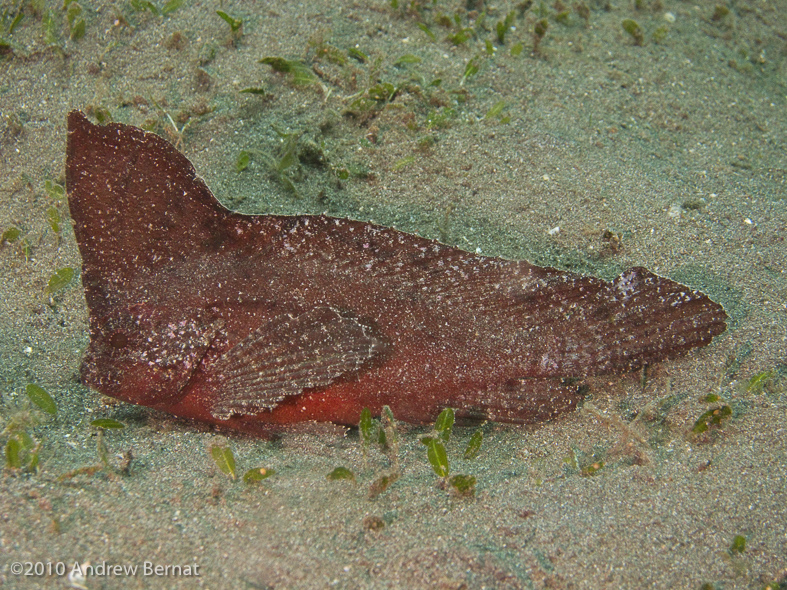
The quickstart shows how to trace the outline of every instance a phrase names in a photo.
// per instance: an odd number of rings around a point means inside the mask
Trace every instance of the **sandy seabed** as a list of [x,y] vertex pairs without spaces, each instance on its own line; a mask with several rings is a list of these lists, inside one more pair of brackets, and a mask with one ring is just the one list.
[[[22,3],[22,18],[8,34],[18,3],[5,2],[0,65],[0,230],[20,228],[18,240],[0,245],[0,362],[3,445],[23,429],[41,447],[34,472],[5,468],[0,485],[0,582],[7,588],[637,588],[787,588],[787,364],[786,187],[787,171],[787,5],[783,2],[734,3],[696,2],[590,3],[586,17],[580,5],[464,2],[426,3],[421,11],[380,2],[247,2],[187,2],[161,16],[142,3],[91,3],[67,13],[60,2]],[[87,312],[78,274],[80,261],[65,202],[51,183],[63,185],[67,112],[74,109],[153,129],[179,145],[222,202],[245,213],[325,213],[389,225],[483,254],[517,258],[608,278],[627,267],[642,266],[706,292],[728,309],[730,328],[710,346],[642,373],[594,379],[584,407],[551,423],[529,426],[486,424],[480,455],[472,461],[461,457],[474,428],[456,428],[447,449],[452,471],[477,477],[474,497],[460,497],[441,488],[419,440],[430,428],[397,423],[401,477],[371,500],[370,487],[390,466],[390,457],[361,445],[357,431],[326,425],[293,426],[276,441],[262,441],[106,399],[78,383],[79,364],[87,342]],[[258,61],[271,56],[303,60],[311,77],[304,86]],[[24,393],[29,382],[45,387],[59,407],[54,417],[37,410]],[[221,472],[209,450],[216,444],[233,450],[238,480]],[[726,405],[731,414],[704,433],[691,432],[702,413]],[[45,290],[52,274],[64,266],[78,271],[73,282],[50,296]],[[299,162],[277,174],[270,168],[283,159],[292,136]],[[276,474],[251,486],[239,477],[260,466]],[[114,418],[126,428],[98,433],[95,418]],[[341,465],[355,472],[355,480],[328,480],[326,475]],[[642,28],[642,45],[621,26],[631,18]],[[495,26],[513,11],[512,26],[501,43]],[[533,30],[543,17],[549,25],[535,52]],[[244,23],[234,36],[218,9]],[[250,153],[249,166],[238,172],[240,151]],[[85,37],[68,38],[82,17]]]

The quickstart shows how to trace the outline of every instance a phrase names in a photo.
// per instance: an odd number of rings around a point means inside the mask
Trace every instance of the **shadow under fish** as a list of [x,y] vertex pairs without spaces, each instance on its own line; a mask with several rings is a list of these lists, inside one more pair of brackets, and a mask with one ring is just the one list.
[[390,228],[322,215],[243,215],[229,211],[217,201],[187,159],[162,137],[123,124],[93,125],[77,110],[68,117],[67,186],[70,210],[83,263],[82,280],[89,312],[90,343],[81,368],[82,383],[107,395],[181,416],[264,435],[289,423],[313,420],[355,425],[364,406],[377,415],[386,404],[400,420],[431,423],[444,407],[454,407],[458,420],[484,419],[522,423],[542,421],[574,408],[584,395],[580,378],[628,371],[683,354],[725,331],[727,314],[704,294],[640,268],[627,270],[611,282],[518,261],[480,256]]

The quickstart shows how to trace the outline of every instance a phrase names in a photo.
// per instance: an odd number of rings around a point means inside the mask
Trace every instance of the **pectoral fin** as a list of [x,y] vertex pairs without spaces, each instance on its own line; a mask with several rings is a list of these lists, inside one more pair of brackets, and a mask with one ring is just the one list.
[[210,381],[216,397],[211,407],[212,416],[223,420],[234,414],[255,414],[265,410],[271,410],[287,397],[300,395],[304,390],[327,386],[338,379],[354,376],[384,352],[387,346],[372,325],[327,306],[320,306],[298,315],[283,314],[257,329],[218,359],[210,368]]

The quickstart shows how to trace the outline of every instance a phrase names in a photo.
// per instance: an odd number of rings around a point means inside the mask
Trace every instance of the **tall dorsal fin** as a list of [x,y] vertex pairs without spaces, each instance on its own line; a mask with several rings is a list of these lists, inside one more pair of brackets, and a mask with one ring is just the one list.
[[222,220],[230,213],[212,195],[189,161],[170,144],[156,135],[137,128],[113,123],[103,126],[92,125],[80,111],[72,111],[68,116],[67,181],[70,211],[75,222],[75,231],[87,275],[97,268],[108,268],[118,275],[135,272],[135,266],[154,267],[173,258],[185,258],[196,250],[213,248],[228,236],[221,235]]

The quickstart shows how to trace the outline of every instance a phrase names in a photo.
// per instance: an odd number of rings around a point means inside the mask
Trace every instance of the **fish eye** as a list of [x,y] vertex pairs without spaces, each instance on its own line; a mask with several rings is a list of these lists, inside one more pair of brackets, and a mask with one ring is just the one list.
[[128,343],[128,336],[122,330],[117,330],[111,334],[108,341],[110,345],[114,348],[119,349],[125,348]]

